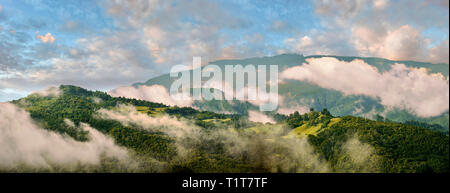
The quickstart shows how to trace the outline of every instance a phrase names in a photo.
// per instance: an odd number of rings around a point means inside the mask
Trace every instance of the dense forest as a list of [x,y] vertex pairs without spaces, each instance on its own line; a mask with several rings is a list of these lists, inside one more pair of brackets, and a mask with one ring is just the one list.
[[[312,109],[310,113],[302,114],[296,112],[288,116],[277,114],[272,117],[278,122],[274,124],[249,122],[246,114],[221,114],[205,111],[201,111],[188,107],[170,107],[162,104],[139,100],[110,96],[106,93],[97,91],[93,92],[75,86],[61,85],[57,96],[44,96],[36,94],[11,102],[29,112],[33,120],[44,129],[84,142],[90,140],[88,131],[77,128],[84,123],[112,138],[116,144],[127,149],[130,161],[126,162],[106,157],[99,166],[94,166],[79,164],[76,169],[68,169],[61,165],[30,169],[26,164],[20,168],[0,168],[0,171],[23,171],[48,172],[69,171],[92,172],[390,172],[449,172],[449,140],[448,133],[441,132],[439,125],[431,125],[419,122],[396,123],[386,120],[376,121],[352,116],[334,117],[326,108],[319,111]],[[112,115],[123,115],[140,117],[138,119],[121,119],[105,115]],[[164,125],[170,121],[176,123]]]

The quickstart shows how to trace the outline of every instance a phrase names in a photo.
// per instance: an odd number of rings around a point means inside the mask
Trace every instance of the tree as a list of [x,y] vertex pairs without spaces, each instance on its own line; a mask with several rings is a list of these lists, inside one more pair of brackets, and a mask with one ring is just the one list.
[[378,114],[376,114],[376,121],[382,121],[380,122],[384,121],[384,117]]
[[324,110],[323,108],[321,114],[328,116],[332,116],[331,113],[326,109],[328,108],[324,108]]

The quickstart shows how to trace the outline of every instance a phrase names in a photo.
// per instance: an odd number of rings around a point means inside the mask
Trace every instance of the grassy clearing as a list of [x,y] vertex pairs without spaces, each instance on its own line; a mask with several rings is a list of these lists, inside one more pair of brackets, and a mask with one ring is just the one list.
[[321,123],[320,123],[315,126],[310,126],[307,124],[305,124],[296,128],[292,131],[291,130],[291,134],[299,136],[316,135],[318,134],[320,129],[321,129],[322,125]]
[[136,106],[136,111],[143,113],[149,114],[152,115],[159,115],[163,113],[167,108],[165,107],[152,108],[145,106]]
[[329,122],[328,127],[330,127],[335,124],[341,120],[341,118],[333,118],[330,120],[330,124]]
[[225,118],[227,119],[205,119],[201,121],[208,122],[212,122],[217,123],[218,122],[225,123],[231,121],[231,119],[229,118]]

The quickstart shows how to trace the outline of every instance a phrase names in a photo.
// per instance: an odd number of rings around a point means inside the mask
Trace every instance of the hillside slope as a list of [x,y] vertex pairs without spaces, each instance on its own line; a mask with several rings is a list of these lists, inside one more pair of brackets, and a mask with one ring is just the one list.
[[[248,121],[247,116],[219,114],[187,108],[171,107],[165,105],[132,99],[112,97],[102,92],[94,92],[73,86],[59,86],[59,95],[43,96],[36,94],[11,102],[28,111],[33,119],[44,129],[68,136],[79,141],[91,141],[90,132],[78,129],[79,125],[86,124],[112,138],[116,144],[127,149],[133,163],[107,160],[102,161],[100,166],[83,166],[75,167],[75,171],[128,172],[449,172],[449,140],[448,135],[420,127],[406,124],[376,121],[350,116],[334,117],[326,109],[321,112],[314,111],[303,115],[296,113],[286,116],[279,115],[277,124],[265,124]],[[73,165],[69,170],[64,166],[49,166],[35,169],[30,171],[73,171]],[[24,162],[20,167],[0,168],[0,171],[29,171],[31,167]]]

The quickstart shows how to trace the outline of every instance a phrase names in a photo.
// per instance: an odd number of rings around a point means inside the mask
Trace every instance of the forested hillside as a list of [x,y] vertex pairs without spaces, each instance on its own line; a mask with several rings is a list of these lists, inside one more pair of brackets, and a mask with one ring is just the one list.
[[125,147],[128,153],[127,161],[105,157],[100,165],[78,164],[69,168],[59,164],[35,168],[25,163],[19,167],[1,166],[0,171],[32,171],[36,172],[69,171],[136,172],[449,172],[449,137],[445,133],[428,129],[428,125],[417,122],[405,124],[383,120],[377,121],[351,116],[335,117],[326,109],[303,114],[297,112],[287,116],[275,114],[276,124],[250,122],[246,114],[220,114],[188,108],[172,107],[157,103],[111,96],[103,92],[93,92],[74,86],[59,86],[59,92],[54,95],[33,94],[23,99],[12,101],[15,105],[28,111],[32,119],[42,128],[76,140],[86,142],[91,140],[89,131],[81,129],[81,125],[86,124],[112,138],[117,145]]

